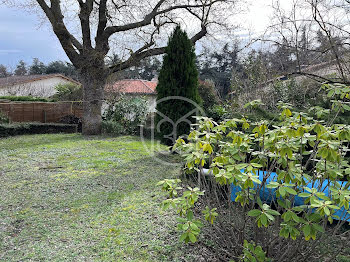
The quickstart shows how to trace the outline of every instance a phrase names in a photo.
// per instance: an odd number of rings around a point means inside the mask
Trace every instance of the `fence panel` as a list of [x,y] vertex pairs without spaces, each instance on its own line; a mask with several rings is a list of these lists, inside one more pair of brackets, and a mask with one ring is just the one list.
[[62,117],[69,115],[73,115],[77,117],[82,118],[83,113],[82,108],[82,102],[57,102],[53,103],[37,102],[0,102],[0,111],[4,114],[8,116],[11,122],[31,122],[54,123],[58,123]]

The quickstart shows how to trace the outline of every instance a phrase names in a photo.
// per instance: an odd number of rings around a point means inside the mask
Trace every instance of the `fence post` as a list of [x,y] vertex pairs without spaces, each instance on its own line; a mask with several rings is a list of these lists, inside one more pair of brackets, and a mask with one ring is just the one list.
[[22,122],[25,122],[25,115],[24,117],[25,113],[23,102],[22,104],[21,102],[22,110]]
[[11,120],[8,122],[12,123],[12,110],[12,104],[10,104],[9,111],[9,115],[10,117],[11,115],[11,117],[8,118]]
[[47,111],[43,110],[43,116],[44,120],[43,118],[44,123],[46,123],[46,112]]

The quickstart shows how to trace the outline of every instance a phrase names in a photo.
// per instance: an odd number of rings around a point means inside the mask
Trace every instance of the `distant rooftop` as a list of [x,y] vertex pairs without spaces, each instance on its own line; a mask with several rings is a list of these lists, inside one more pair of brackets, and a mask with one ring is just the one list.
[[5,87],[21,84],[37,81],[51,78],[55,77],[59,77],[75,83],[78,85],[80,85],[80,83],[70,78],[60,74],[48,74],[46,75],[31,75],[15,76],[11,76],[3,78],[0,78],[0,88]]
[[124,79],[126,80],[121,80],[116,82],[112,85],[109,85],[104,89],[108,92],[119,92],[127,94],[138,94],[142,95],[143,94],[145,95],[150,94],[148,95],[156,94],[156,87],[158,83],[159,82],[153,81],[149,81],[138,79]]
[[[333,60],[328,62],[323,62],[318,64],[306,66],[307,65],[301,66],[304,68],[300,71],[303,73],[308,73],[310,74],[315,73],[318,71],[331,66],[336,65],[337,60]],[[289,78],[292,74],[285,73],[287,74],[283,75],[282,75],[266,81],[260,84],[262,86],[266,86],[277,81],[281,81],[288,80]],[[295,73],[294,76],[298,76],[298,72]],[[302,76],[301,73],[300,76]]]

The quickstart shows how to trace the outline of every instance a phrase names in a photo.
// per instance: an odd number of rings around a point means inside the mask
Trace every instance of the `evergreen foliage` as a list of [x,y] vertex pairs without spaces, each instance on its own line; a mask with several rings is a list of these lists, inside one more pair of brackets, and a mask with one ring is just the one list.
[[230,44],[226,43],[221,50],[212,51],[207,48],[204,48],[202,53],[198,56],[199,74],[201,80],[208,79],[213,81],[220,97],[225,98],[230,92],[232,72],[233,70],[238,72],[242,72],[242,65],[239,60],[239,48],[238,43]]
[[29,74],[32,75],[44,75],[46,71],[46,67],[44,63],[39,60],[38,58],[34,58],[33,61],[32,65],[29,68]]
[[70,77],[74,79],[79,81],[78,72],[76,68],[70,63],[62,61],[53,61],[48,64],[46,68],[46,74],[62,74],[68,77]]
[[214,106],[220,104],[220,100],[217,93],[215,89],[215,83],[211,80],[200,81],[202,80],[199,81],[198,91],[201,98],[203,102],[203,107],[206,111],[213,107]]
[[28,71],[27,72],[27,67],[26,63],[22,60],[20,60],[16,67],[15,71],[14,72],[15,75],[18,76],[27,75]]
[[[195,105],[181,99],[166,99],[167,97],[176,96],[189,99],[197,104],[201,104],[201,100],[198,91],[198,74],[195,62],[196,57],[193,44],[185,32],[181,30],[180,26],[178,25],[169,39],[161,70],[159,76],[159,82],[157,86],[158,99],[157,110],[163,114],[175,123],[190,112],[195,109]],[[171,122],[165,121],[158,113],[156,121],[160,137],[163,142],[169,145],[173,144],[180,135],[188,134],[190,130],[190,126],[188,122],[183,121],[174,127]],[[190,116],[185,117],[193,123],[196,120]]]
[[10,71],[9,73],[7,67],[1,64],[0,65],[0,78],[2,78],[7,77],[11,75]]

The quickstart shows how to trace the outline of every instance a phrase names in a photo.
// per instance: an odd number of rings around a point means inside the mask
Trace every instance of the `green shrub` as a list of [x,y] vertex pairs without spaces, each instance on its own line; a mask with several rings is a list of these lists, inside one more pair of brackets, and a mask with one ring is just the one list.
[[[293,111],[290,105],[279,103],[280,116],[272,126],[266,121],[251,121],[245,118],[229,119],[218,124],[208,118],[201,118],[197,129],[192,131],[186,140],[179,138],[174,147],[185,158],[185,169],[194,173],[197,187],[182,192],[179,180],[164,180],[159,183],[164,191],[168,192],[168,199],[163,202],[163,208],[174,207],[180,216],[179,221],[180,240],[196,242],[203,224],[220,220],[218,231],[223,235],[228,231],[226,242],[230,241],[232,257],[240,256],[245,261],[251,261],[249,257],[261,257],[255,261],[266,261],[269,257],[275,261],[325,261],[340,254],[348,242],[340,241],[343,235],[349,239],[350,229],[343,226],[350,217],[350,164],[346,159],[350,137],[350,125],[334,124],[333,120],[341,111],[350,111],[350,87],[339,85],[325,85],[324,88],[333,102],[332,111],[321,112],[317,117],[321,117],[323,112],[329,115],[327,123],[302,112]],[[327,244],[326,238],[331,239],[326,253],[323,251]],[[261,103],[255,101],[247,106],[254,107]],[[302,205],[296,205],[296,197],[303,201]],[[223,221],[220,216],[226,214],[229,221]],[[196,206],[201,208],[203,215],[196,211]],[[207,198],[198,205],[201,198]],[[324,189],[325,182],[329,190]],[[204,172],[206,166],[210,171]],[[327,223],[333,224],[330,228]]]
[[247,262],[254,262],[252,261],[259,262],[268,262],[272,260],[266,257],[266,252],[264,252],[261,246],[256,246],[254,242],[252,240],[252,243],[247,241],[248,240],[244,240],[243,253],[241,257],[240,256],[240,261]]
[[206,111],[216,105],[220,104],[220,100],[215,89],[215,84],[213,81],[209,80],[204,80],[206,81],[199,81],[198,90],[198,92],[202,100],[203,104],[202,104],[205,111]]
[[124,131],[124,127],[118,122],[111,120],[104,120],[102,123],[102,129],[103,133],[107,134],[116,135],[121,135],[125,133]]
[[224,119],[229,117],[229,112],[224,105],[214,105],[208,109],[207,112],[207,116],[215,121],[223,121]]
[[9,119],[5,114],[0,111],[0,124],[5,123],[9,123]]
[[294,108],[298,108],[299,111],[307,110],[311,106],[326,106],[327,103],[330,107],[330,103],[327,99],[325,94],[321,89],[321,84],[313,80],[298,78],[292,78],[290,79],[281,81],[277,80],[271,83],[264,85],[262,82],[262,86],[254,86],[250,88],[240,89],[233,98],[237,104],[237,110],[245,114],[245,111],[241,108],[248,102],[254,100],[260,100],[264,102],[264,109],[271,112],[278,113],[278,109],[277,105],[280,101],[291,104]]
[[77,131],[81,133],[82,131],[82,119],[78,117],[75,115],[65,115],[59,119],[59,123],[64,124],[72,124],[77,125]]
[[83,98],[83,87],[75,84],[68,83],[70,84],[60,84],[55,87],[55,88],[57,92],[53,97],[55,99],[59,101],[81,101]]
[[[135,134],[138,130],[138,126],[143,123],[146,119],[149,112],[149,105],[148,101],[144,98],[140,97],[130,97],[122,95],[114,99],[107,101],[107,109],[104,114],[103,117],[105,121],[105,131],[110,130],[114,130],[113,133],[116,134]],[[113,121],[116,124],[112,124]]]
[[5,137],[18,135],[35,134],[58,133],[76,133],[77,131],[77,125],[67,124],[45,123],[18,123],[14,124],[0,124],[0,137]]
[[0,96],[0,100],[18,101],[24,101],[41,102],[54,102],[54,100],[52,99],[42,98],[38,97],[26,96]]

